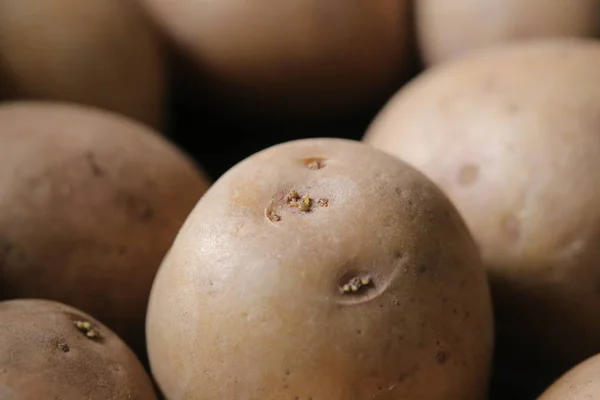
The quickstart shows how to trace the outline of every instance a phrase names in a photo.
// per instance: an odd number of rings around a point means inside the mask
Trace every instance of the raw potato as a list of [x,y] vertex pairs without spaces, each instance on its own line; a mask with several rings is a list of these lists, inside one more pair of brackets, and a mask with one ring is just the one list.
[[[600,304],[600,192],[600,91],[594,83],[600,81],[600,42],[582,39],[534,41],[486,51],[429,70],[398,93],[380,113],[369,129],[364,140],[374,146],[397,156],[421,170],[446,192],[464,217],[482,251],[484,262],[490,274],[497,319],[497,357],[500,369],[529,386],[543,388],[571,366],[600,351],[600,320],[597,315]],[[533,377],[542,379],[535,384]]]
[[147,339],[152,372],[169,400],[278,400],[282,399],[319,400],[451,400],[484,400],[494,339],[489,292],[477,249],[461,218],[445,196],[429,180],[408,165],[359,142],[339,139],[310,139],[281,144],[261,152],[238,164],[215,183],[190,215],[160,269],[152,289],[147,321]]
[[230,108],[234,106],[245,111],[264,113],[270,118],[275,114],[316,114],[325,115],[329,112],[344,111],[374,101],[383,100],[394,91],[407,71],[413,52],[412,14],[409,0],[277,0],[257,1],[233,0],[225,1],[197,0],[137,0],[143,4],[194,64],[195,77],[212,86],[211,91],[221,98],[223,107]]
[[0,274],[1,280],[0,295],[3,299],[22,298],[46,298],[72,305],[99,318],[143,356],[144,323],[148,297],[155,273],[181,225],[208,186],[208,181],[185,156],[157,134],[138,124],[117,115],[80,106],[30,102],[22,102],[0,106]]
[[118,336],[97,320],[77,309],[57,302],[29,299],[0,302],[0,378],[0,400],[32,400],[49,399],[72,400],[151,400],[156,398],[151,381],[138,360],[132,352]]
[[577,365],[550,386],[537,400],[591,400],[600,398],[600,355],[596,355]]
[[0,81],[5,83],[6,94],[0,87],[0,96],[10,99],[58,100],[95,106],[124,114],[158,128],[162,125],[165,87],[163,56],[158,39],[141,11],[132,1],[116,0],[54,0],[50,1],[28,0],[1,0],[0,5]]
[[600,35],[600,1],[596,0],[422,0],[415,0],[417,33],[420,49],[425,62],[430,65],[435,64],[464,55],[474,50],[511,42],[550,37],[578,36],[583,37]]

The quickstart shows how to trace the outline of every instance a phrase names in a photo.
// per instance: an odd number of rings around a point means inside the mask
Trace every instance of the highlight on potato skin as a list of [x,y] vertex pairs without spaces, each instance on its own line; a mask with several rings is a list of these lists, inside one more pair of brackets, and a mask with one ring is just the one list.
[[[357,400],[409,398],[419,400],[485,400],[492,356],[493,324],[489,291],[476,246],[456,209],[434,184],[409,165],[357,141],[337,139],[312,139],[288,142],[263,150],[236,165],[211,186],[187,219],[160,268],[152,288],[146,325],[150,367],[160,388],[170,400],[197,398],[208,400],[253,398]],[[302,160],[315,155],[327,159],[319,168],[308,168]],[[317,199],[328,199],[325,207]]]
[[[75,308],[58,302],[36,299],[21,299],[0,302],[0,377],[0,399],[51,399],[127,400],[157,400],[151,380],[134,354],[120,338],[101,322]],[[93,337],[83,332],[82,328],[94,333]]]

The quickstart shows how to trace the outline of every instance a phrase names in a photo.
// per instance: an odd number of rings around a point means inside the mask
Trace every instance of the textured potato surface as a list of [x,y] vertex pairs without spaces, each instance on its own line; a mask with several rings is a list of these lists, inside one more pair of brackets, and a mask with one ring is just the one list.
[[118,336],[97,320],[75,308],[60,303],[42,300],[21,299],[0,302],[0,380],[0,400],[31,400],[50,399],[73,400],[151,400],[156,398],[150,379],[133,353]]
[[493,340],[490,301],[485,275],[474,243],[461,218],[445,196],[429,180],[408,165],[359,142],[337,139],[310,139],[281,144],[258,153],[234,167],[212,186],[186,221],[157,276],[152,292],[147,322],[148,345],[152,371],[169,400],[260,400],[294,399],[309,400],[395,400],[403,397],[418,400],[481,400],[485,396]]

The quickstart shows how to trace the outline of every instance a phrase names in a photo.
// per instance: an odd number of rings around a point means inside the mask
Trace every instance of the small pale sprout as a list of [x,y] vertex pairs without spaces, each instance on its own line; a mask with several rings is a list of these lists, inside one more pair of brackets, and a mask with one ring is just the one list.
[[297,204],[298,208],[302,211],[309,211],[311,206],[311,200],[308,194],[306,194],[302,197],[301,201],[298,201]]
[[325,198],[320,198],[318,201],[319,206],[324,207],[328,207],[329,200]]
[[90,338],[94,338],[98,336],[96,332],[92,329],[90,329],[90,330],[86,332],[86,336]]
[[368,276],[364,276],[362,277],[354,277],[347,282],[347,283],[342,286],[342,293],[357,292],[364,287],[372,284],[372,279]]
[[280,216],[273,211],[272,209],[268,209],[266,213],[267,218],[271,221],[273,222],[277,222],[281,220],[281,216]]
[[74,321],[74,324],[78,330],[85,334],[88,338],[95,338],[99,336],[97,332],[93,329],[91,323],[87,321],[81,321],[77,320],[79,321]]
[[323,168],[323,163],[321,159],[312,159],[307,163],[307,167],[312,170],[317,170]]
[[297,201],[300,197],[297,191],[293,190],[290,190],[290,191],[286,197],[286,200],[289,202]]

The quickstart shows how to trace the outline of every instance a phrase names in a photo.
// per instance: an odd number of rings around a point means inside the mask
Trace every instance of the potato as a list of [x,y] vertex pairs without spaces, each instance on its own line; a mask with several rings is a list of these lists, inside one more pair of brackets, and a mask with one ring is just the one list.
[[396,89],[413,57],[412,14],[408,0],[303,0],[250,2],[242,0],[218,1],[198,0],[138,0],[153,15],[169,37],[180,47],[185,58],[191,60],[192,79],[185,79],[186,87],[193,79],[197,82],[204,98],[209,93],[225,108],[251,113],[283,116],[326,115],[330,113],[345,112],[373,101],[382,101]]
[[600,398],[600,355],[595,355],[574,367],[566,373],[550,386],[537,400],[587,400]]
[[0,302],[0,396],[1,400],[29,400],[50,399],[73,400],[147,400],[156,399],[151,381],[137,358],[121,339],[107,327],[89,315],[77,309],[57,302],[33,299],[22,299]]
[[534,376],[544,379],[537,384],[544,385],[571,366],[600,351],[600,320],[596,317],[600,302],[600,248],[596,245],[600,240],[600,144],[600,92],[594,82],[600,81],[600,42],[582,39],[555,39],[500,46],[429,70],[398,93],[373,121],[364,139],[368,143],[406,161],[423,172],[443,189],[461,212],[480,247],[485,265],[490,275],[497,316],[498,367],[531,386]]
[[80,106],[35,102],[19,102],[0,106],[0,275],[3,281],[0,296],[5,299],[22,298],[46,298],[72,305],[99,318],[143,355],[144,322],[148,298],[154,275],[184,220],[208,186],[207,178],[180,152],[158,135],[143,126],[111,113]]
[[600,1],[596,0],[455,0],[448,1],[431,0],[415,0],[417,33],[420,49],[425,62],[430,65],[461,56],[473,50],[512,42],[551,37],[575,36],[586,37],[600,34]]
[[231,169],[212,186],[187,219],[159,271],[152,288],[147,319],[148,349],[152,372],[169,400],[271,400],[282,399],[345,400],[390,400],[485,399],[493,339],[493,328],[489,291],[476,246],[457,211],[437,187],[410,166],[359,142],[341,139],[305,139],[278,145],[257,153]]
[[116,0],[54,0],[50,1],[28,0],[2,0],[0,6],[0,81],[6,84],[6,94],[0,87],[0,94],[6,99],[58,100],[96,106],[121,113],[157,128],[162,126],[163,118],[165,82],[162,48],[157,36],[140,9],[130,1]]

